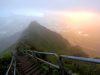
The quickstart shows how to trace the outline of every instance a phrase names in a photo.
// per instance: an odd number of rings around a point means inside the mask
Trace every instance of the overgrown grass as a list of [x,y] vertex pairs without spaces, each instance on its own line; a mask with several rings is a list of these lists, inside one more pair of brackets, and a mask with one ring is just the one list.
[[73,73],[77,73],[79,75],[100,75],[100,65],[99,64],[91,63],[84,62],[72,60],[66,60],[68,61],[64,61],[64,65],[66,69],[67,67],[67,69],[72,70]]
[[8,51],[4,52],[0,58],[0,75],[4,75],[6,72],[11,60],[12,56],[12,55],[11,51]]

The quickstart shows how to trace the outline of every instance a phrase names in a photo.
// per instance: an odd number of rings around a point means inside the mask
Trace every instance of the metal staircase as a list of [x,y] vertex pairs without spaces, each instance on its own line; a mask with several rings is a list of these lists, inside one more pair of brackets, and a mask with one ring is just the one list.
[[[11,63],[6,73],[6,75],[78,75],[74,73],[73,73],[69,70],[65,70],[63,63],[63,60],[75,60],[84,62],[88,62],[93,63],[100,64],[100,60],[98,59],[89,58],[79,57],[72,56],[58,55],[56,53],[42,52],[27,50],[25,50],[21,52],[16,52],[12,58]],[[46,56],[49,55],[55,56],[57,59],[57,65],[54,64],[45,60],[46,59],[41,56],[44,55]],[[41,65],[45,64],[48,65],[48,69],[47,70]]]
[[40,67],[40,64],[36,62],[36,59],[32,58],[34,59],[31,59],[28,57],[24,55],[20,56],[17,56],[17,60],[16,58],[18,64],[17,65],[19,72],[20,70],[21,75],[47,75],[47,72]]

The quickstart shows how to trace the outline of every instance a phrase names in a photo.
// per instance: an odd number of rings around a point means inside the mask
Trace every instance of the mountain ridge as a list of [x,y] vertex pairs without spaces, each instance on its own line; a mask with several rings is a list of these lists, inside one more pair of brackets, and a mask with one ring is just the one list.
[[59,34],[46,28],[47,27],[43,27],[42,25],[35,21],[34,21],[30,23],[28,27],[28,28],[25,29],[22,34],[21,38],[20,38],[18,43],[17,44],[16,50],[17,48],[17,50],[28,49],[40,51],[53,52],[55,52],[59,54],[73,55],[76,56],[87,56],[81,49],[79,46],[76,46],[72,47],[70,43],[66,40]]

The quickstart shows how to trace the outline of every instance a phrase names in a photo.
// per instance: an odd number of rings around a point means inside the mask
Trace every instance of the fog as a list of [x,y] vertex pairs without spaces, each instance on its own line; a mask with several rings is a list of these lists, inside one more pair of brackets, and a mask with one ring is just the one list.
[[[72,44],[79,45],[83,47],[87,50],[92,50],[99,51],[100,39],[99,40],[100,36],[99,34],[100,30],[100,1],[98,0],[62,0],[47,0],[43,1],[39,0],[34,1],[32,0],[0,0],[0,41],[15,34],[19,32],[22,32],[28,26],[31,21],[37,21],[42,25],[46,27],[51,30],[55,31],[61,34],[65,39],[69,39],[69,40]],[[3,43],[1,42],[0,42],[1,45]]]

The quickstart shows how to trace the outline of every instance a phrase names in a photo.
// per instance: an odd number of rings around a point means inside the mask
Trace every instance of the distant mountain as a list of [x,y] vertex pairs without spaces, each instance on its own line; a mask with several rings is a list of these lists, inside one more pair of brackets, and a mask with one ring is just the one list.
[[1,52],[8,48],[17,42],[21,35],[21,32],[17,32],[16,34],[11,35],[11,36],[0,39],[0,52]]
[[45,27],[44,27],[35,21],[31,22],[33,23],[30,23],[29,27],[25,29],[27,30],[23,31],[21,38],[19,39],[19,43],[17,45],[17,49],[21,50],[22,49],[29,49],[42,51],[55,52],[59,53],[60,54],[74,55],[85,56],[87,55],[85,53],[81,51],[81,48],[77,46],[78,47],[72,47],[68,41],[63,38],[62,37],[62,36],[57,33],[50,30]]
[[[79,35],[78,31],[72,30],[71,30],[67,32],[62,32],[60,33],[63,37],[69,41],[71,45],[75,46],[76,45],[80,46],[85,53],[90,57],[100,57],[100,49],[99,51],[100,47],[100,45],[99,47],[100,44],[99,39],[100,41],[99,37],[100,37],[98,33],[98,38],[97,36],[96,38],[97,34],[94,36],[90,36],[90,33],[89,36],[84,36],[84,34],[80,33]],[[92,32],[91,34],[93,35]],[[98,40],[98,41],[97,42],[97,40]]]

